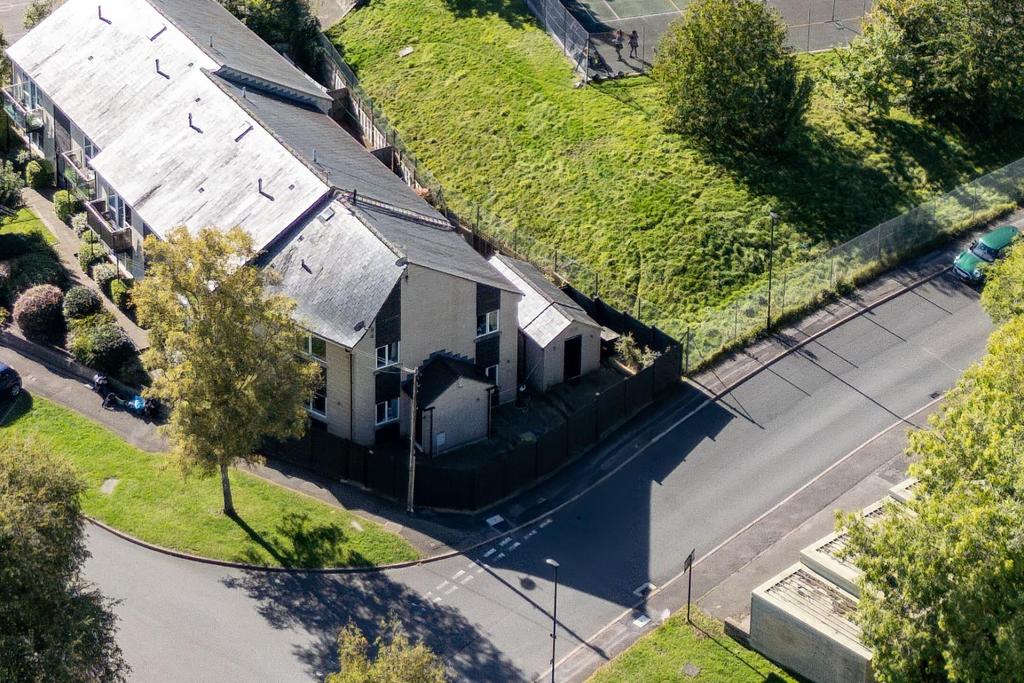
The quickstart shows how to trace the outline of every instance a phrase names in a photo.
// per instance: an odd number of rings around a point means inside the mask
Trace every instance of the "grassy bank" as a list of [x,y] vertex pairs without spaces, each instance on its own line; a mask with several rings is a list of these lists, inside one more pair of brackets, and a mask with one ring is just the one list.
[[[647,318],[689,318],[705,306],[719,304],[765,273],[769,239],[768,207],[782,215],[777,258],[787,262],[809,257],[970,178],[1024,155],[1022,130],[983,135],[939,128],[896,109],[890,116],[869,117],[829,84],[824,74],[835,65],[834,53],[801,57],[801,65],[818,83],[806,130],[790,151],[772,159],[713,159],[661,126],[656,84],[642,77],[578,88],[562,54],[519,0],[374,0],[329,31],[331,37],[378,105],[397,127],[409,147],[446,188],[448,204],[464,216],[474,217],[476,203],[560,253],[582,262],[630,296],[639,286]],[[414,50],[403,58],[397,53],[407,46]]]
[[[418,553],[402,539],[368,520],[267,482],[246,472],[232,471],[231,477],[238,520],[223,515],[219,478],[185,479],[163,456],[147,453],[128,444],[106,428],[47,400],[23,394],[2,426],[0,444],[17,444],[29,439],[67,458],[77,468],[89,487],[82,500],[85,513],[134,536],[162,546],[214,558],[272,566],[316,567],[327,566],[366,566],[415,559]],[[109,480],[117,480],[112,492],[104,493],[101,489]]]
[[699,668],[699,673],[692,679],[712,683],[772,683],[795,682],[794,678],[755,652],[744,648],[723,633],[722,623],[694,609],[692,616],[693,624],[686,623],[685,612],[677,613],[602,668],[590,679],[590,683],[623,683],[635,681],[668,681],[691,680],[691,676],[684,674],[683,668],[689,664]]

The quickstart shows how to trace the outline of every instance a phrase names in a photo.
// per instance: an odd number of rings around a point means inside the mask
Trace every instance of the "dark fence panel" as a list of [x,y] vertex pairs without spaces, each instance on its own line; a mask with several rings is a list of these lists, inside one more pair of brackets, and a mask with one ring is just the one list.
[[563,422],[537,438],[537,468],[539,476],[550,473],[565,463],[569,456],[568,447],[568,433],[567,424]]
[[417,464],[415,500],[417,505],[458,510],[476,510],[474,483],[477,471],[452,469],[434,466],[429,463]]
[[510,495],[516,491],[531,484],[538,477],[537,464],[537,447],[535,443],[521,445],[503,456],[504,474],[503,479],[505,495]]
[[360,484],[364,486],[368,485],[367,472],[367,463],[372,454],[368,450],[361,448],[351,449],[348,454],[348,463],[347,474],[349,480]]
[[657,394],[678,383],[680,378],[682,358],[682,349],[678,345],[664,352],[656,359],[652,367],[654,372],[653,393]]
[[367,486],[376,491],[395,498],[398,494],[395,484],[395,475],[396,459],[393,453],[388,450],[381,450],[377,449],[367,459]]
[[598,418],[597,403],[595,399],[567,416],[568,451],[574,455],[580,453],[597,440],[598,436]]
[[642,370],[632,377],[625,379],[625,406],[629,416],[633,416],[648,405],[653,400],[655,371],[653,365]]
[[597,415],[599,431],[603,434],[608,428],[617,424],[625,414],[625,380],[606,389],[597,398]]
[[472,509],[478,509],[488,506],[504,497],[504,491],[502,482],[503,476],[503,463],[497,459],[492,459],[487,461],[474,471],[474,480],[472,489],[474,493],[474,504]]

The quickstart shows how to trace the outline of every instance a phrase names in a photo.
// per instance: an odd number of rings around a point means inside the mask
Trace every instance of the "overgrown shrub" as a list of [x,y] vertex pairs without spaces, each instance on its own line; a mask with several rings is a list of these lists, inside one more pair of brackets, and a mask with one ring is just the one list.
[[101,301],[98,295],[91,288],[80,285],[76,285],[69,289],[65,295],[63,308],[65,317],[69,320],[83,318],[98,312],[101,308]]
[[41,285],[53,285],[62,289],[66,284],[66,274],[57,257],[50,251],[26,253],[12,260],[11,265],[12,271],[10,285],[13,295],[23,292],[33,287]]
[[77,320],[72,323],[72,336],[67,349],[77,361],[87,366],[105,373],[117,376],[133,357],[137,351],[129,338],[108,313],[100,312],[89,317]]
[[79,205],[78,199],[69,192],[65,190],[55,192],[53,202],[54,210],[59,220],[67,224],[73,212],[78,211]]
[[89,241],[88,236],[96,237],[91,231],[86,231],[80,244],[78,255],[79,264],[83,271],[88,275],[93,264],[103,258],[105,252],[102,247],[95,241]]
[[117,307],[125,311],[130,310],[132,306],[130,286],[124,281],[119,278],[114,280],[110,284],[110,293],[111,299]]
[[17,168],[23,171],[25,167],[32,159],[32,153],[26,148],[21,148],[15,156],[15,163]]
[[100,240],[99,236],[94,232],[90,230],[84,232],[81,236],[82,241],[91,244],[99,244]]
[[5,161],[0,168],[0,204],[13,208],[19,204],[21,199],[20,190],[24,187],[24,182],[22,177],[15,169],[10,161]]
[[101,289],[105,294],[110,295],[110,285],[117,277],[117,272],[114,266],[109,263],[101,263],[94,266],[92,272],[92,276]]
[[87,232],[92,232],[88,230],[88,215],[84,211],[76,214],[71,218],[71,225],[76,235],[81,238]]
[[37,341],[49,343],[59,342],[63,337],[65,330],[63,314],[63,295],[60,289],[51,285],[41,285],[29,289],[19,296],[14,308],[14,319],[27,338]]
[[25,171],[25,181],[28,186],[37,189],[41,189],[50,184],[52,176],[51,166],[47,160],[33,160],[26,164]]
[[633,370],[638,371],[650,366],[661,355],[658,352],[639,345],[636,341],[632,334],[627,333],[619,338],[615,344],[615,348],[621,362],[625,365]]

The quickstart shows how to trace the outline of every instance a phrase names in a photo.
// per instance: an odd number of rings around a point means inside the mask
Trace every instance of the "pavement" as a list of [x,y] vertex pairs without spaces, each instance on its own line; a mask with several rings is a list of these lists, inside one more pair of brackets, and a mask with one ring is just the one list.
[[498,541],[456,557],[411,568],[363,575],[278,574],[233,571],[152,554],[91,528],[86,577],[119,602],[120,641],[138,680],[312,680],[335,664],[335,631],[350,619],[368,630],[389,610],[444,657],[458,681],[532,681],[548,672],[553,584],[547,557],[559,560],[557,680],[579,680],[686,602],[680,571],[690,549],[697,551],[694,592],[715,615],[741,613],[747,591],[791,555],[771,551],[781,540],[795,548],[824,529],[834,506],[856,507],[903,474],[899,453],[905,427],[920,422],[967,366],[981,356],[992,325],[977,303],[977,292],[944,274],[827,333],[715,401],[683,389],[651,422],[637,425],[618,439],[607,456],[498,509],[500,529],[544,513],[538,521]]
[[9,45],[13,43],[27,32],[23,25],[24,15],[31,0],[19,0],[0,3],[0,24],[3,28],[4,37]]

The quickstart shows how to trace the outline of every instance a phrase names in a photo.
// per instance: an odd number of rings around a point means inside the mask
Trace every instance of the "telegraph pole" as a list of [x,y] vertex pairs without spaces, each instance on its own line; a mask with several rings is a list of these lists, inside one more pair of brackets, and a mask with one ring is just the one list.
[[418,373],[419,367],[417,366],[412,372],[411,412],[410,417],[409,440],[408,479],[407,500],[407,514],[414,514],[414,497],[415,477],[416,455],[415,451],[416,445],[416,428],[418,377]]

